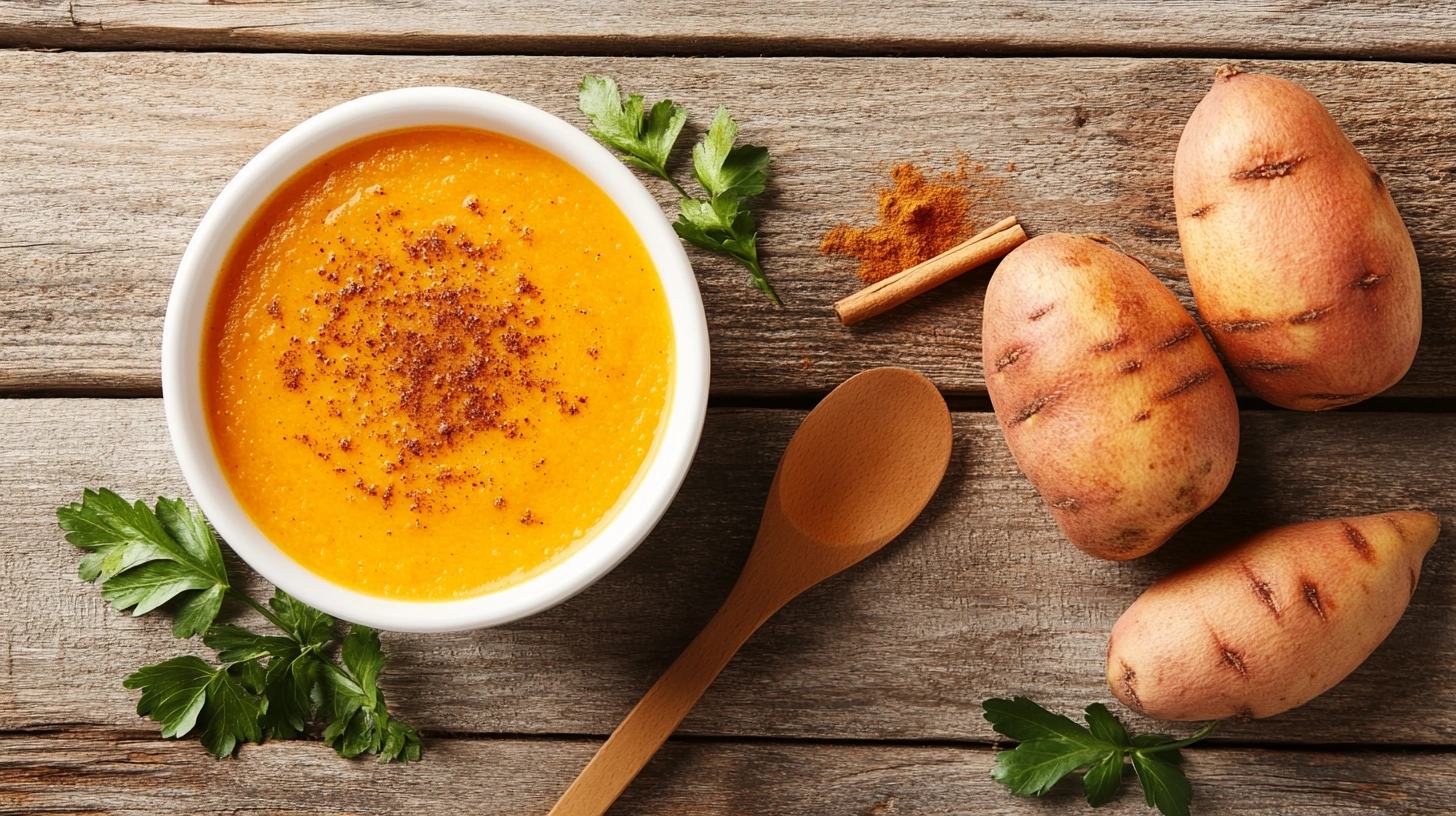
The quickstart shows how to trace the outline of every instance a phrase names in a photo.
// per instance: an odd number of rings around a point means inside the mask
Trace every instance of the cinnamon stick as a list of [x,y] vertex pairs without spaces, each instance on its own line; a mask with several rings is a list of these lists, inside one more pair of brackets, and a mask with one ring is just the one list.
[[1005,255],[1028,239],[1016,216],[1010,216],[944,253],[869,286],[837,302],[835,309],[842,323],[848,325],[876,316],[958,276],[969,270]]

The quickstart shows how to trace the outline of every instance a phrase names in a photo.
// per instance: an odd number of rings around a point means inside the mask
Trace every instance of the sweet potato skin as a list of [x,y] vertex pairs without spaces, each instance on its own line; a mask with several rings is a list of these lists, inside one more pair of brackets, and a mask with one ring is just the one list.
[[1403,511],[1290,525],[1265,532],[1204,563],[1158,581],[1131,605],[1112,630],[1107,659],[1107,682],[1118,699],[1140,713],[1166,721],[1269,717],[1303,704],[1336,685],[1365,660],[1393,629],[1415,591],[1423,559],[1439,533],[1439,519],[1432,513]]
[[983,315],[983,367],[989,395],[1011,451],[1070,542],[1100,559],[1126,560],[1151,552],[1220,496],[1232,474],[1238,447],[1238,412],[1231,385],[1212,348],[1182,305],[1141,263],[1090,237],[1051,233],[1031,239],[1004,258],[987,287]]
[[1419,269],[1412,242],[1385,184],[1315,97],[1288,80],[1224,68],[1186,123],[1175,158],[1174,189],[1178,228],[1189,278],[1202,320],[1234,372],[1257,395],[1283,408],[1322,410],[1354,403],[1387,389],[1403,377],[1415,356],[1421,332],[1421,298]]

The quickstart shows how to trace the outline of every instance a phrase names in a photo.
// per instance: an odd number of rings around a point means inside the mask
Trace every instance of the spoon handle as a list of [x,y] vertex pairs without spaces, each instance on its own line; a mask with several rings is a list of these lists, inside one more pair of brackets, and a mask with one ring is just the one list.
[[740,581],[718,612],[626,717],[550,812],[549,816],[602,816],[668,738],[748,637],[779,607],[764,610],[766,598],[743,589],[749,582]]

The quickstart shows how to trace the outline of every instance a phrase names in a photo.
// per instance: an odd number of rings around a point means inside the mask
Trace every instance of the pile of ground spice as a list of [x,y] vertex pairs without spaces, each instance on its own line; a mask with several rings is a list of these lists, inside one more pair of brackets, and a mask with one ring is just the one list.
[[873,283],[891,276],[942,253],[970,238],[1000,200],[999,191],[1003,179],[987,176],[984,164],[961,159],[956,169],[929,176],[913,163],[898,163],[890,169],[891,185],[877,191],[877,223],[868,227],[841,225],[834,227],[822,239],[820,249],[823,254],[848,256],[859,260],[858,276],[866,283]]

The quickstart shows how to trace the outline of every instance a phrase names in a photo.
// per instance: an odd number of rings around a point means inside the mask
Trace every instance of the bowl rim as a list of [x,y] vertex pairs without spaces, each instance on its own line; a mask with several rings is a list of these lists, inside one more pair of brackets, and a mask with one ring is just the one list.
[[[348,621],[391,631],[440,632],[495,626],[531,615],[563,602],[597,581],[632,552],[659,521],[680,487],[695,454],[705,419],[709,379],[709,348],[705,312],[694,274],[683,247],[656,200],[622,162],[579,128],[528,103],[486,91],[456,87],[430,86],[395,89],[355,98],[318,113],[284,133],[245,164],[213,201],[185,248],[169,298],[162,339],[162,381],[166,420],[183,476],[205,515],[234,552],[267,580],[307,604]],[[597,184],[628,218],[656,266],[668,304],[675,346],[671,392],[654,447],[628,491],[595,534],[549,568],[497,590],[465,598],[437,601],[408,601],[372,596],[327,581],[284,554],[253,522],[232,493],[214,451],[203,408],[201,380],[201,352],[208,305],[223,264],[237,236],[261,205],[286,181],[318,158],[359,139],[400,129],[446,125],[489,130],[533,144],[561,158]]]

